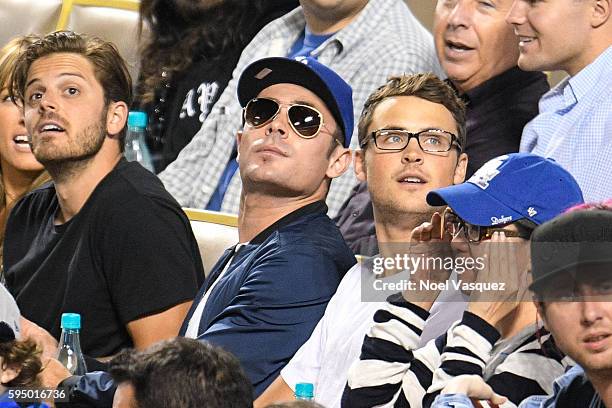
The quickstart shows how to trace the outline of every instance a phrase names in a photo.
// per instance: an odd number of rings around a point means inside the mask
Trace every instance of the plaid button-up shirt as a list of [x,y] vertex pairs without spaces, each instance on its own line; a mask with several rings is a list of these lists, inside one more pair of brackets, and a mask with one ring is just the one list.
[[[349,25],[332,36],[312,52],[312,56],[335,71],[353,87],[354,117],[359,117],[363,104],[370,93],[385,82],[389,76],[407,73],[430,72],[441,73],[435,54],[432,37],[413,15],[403,0],[372,0]],[[285,56],[305,27],[305,20],[301,7],[266,26],[244,50],[229,83],[200,130],[183,150],[174,163],[159,175],[168,190],[183,206],[205,208],[218,183],[230,156],[237,132],[242,127],[241,108],[236,95],[238,78],[245,67],[253,61],[269,56]],[[327,199],[330,215],[336,213],[356,183],[354,172],[350,170],[333,181]],[[220,210],[237,214],[240,200],[241,181],[237,171],[228,187]],[[351,143],[354,149],[357,145],[356,129]]]

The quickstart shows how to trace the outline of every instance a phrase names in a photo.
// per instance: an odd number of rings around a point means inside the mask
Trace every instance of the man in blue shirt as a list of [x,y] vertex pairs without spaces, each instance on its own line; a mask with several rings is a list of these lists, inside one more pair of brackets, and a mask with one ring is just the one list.
[[583,192],[586,201],[598,201],[612,197],[612,179],[608,176],[612,168],[612,140],[609,136],[612,125],[612,27],[612,4],[611,0],[587,1],[561,0],[548,1],[516,0],[507,17],[507,21],[512,24],[519,39],[520,54],[518,64],[523,70],[563,70],[570,76],[541,98],[539,106],[541,113],[524,128],[521,143],[521,150],[553,158],[576,178]]

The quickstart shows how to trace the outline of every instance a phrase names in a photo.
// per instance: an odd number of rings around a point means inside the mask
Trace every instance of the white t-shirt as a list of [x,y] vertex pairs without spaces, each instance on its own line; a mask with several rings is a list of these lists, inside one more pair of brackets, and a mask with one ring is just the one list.
[[361,302],[361,282],[362,264],[358,263],[349,270],[342,280],[336,292],[329,302],[324,315],[317,325],[310,338],[298,351],[281,372],[281,377],[294,390],[296,383],[305,382],[314,383],[315,401],[329,408],[340,407],[341,397],[347,381],[348,370],[353,362],[358,360],[365,334],[372,324],[374,312],[382,307],[382,302]]
[[189,322],[184,337],[189,338],[197,339],[200,334],[198,331],[202,316],[208,299],[214,288],[226,273],[230,266],[236,254],[241,247],[248,244],[248,243],[237,244],[233,251],[233,253],[230,258],[226,263],[224,269],[206,292],[198,304]]
[[[373,314],[383,306],[385,302],[362,302],[362,275],[368,282],[364,284],[369,286],[374,275],[366,266],[370,261],[364,260],[365,262],[356,264],[346,273],[334,295],[329,302],[324,315],[308,340],[298,351],[281,372],[281,376],[287,385],[295,390],[295,383],[305,382],[314,384],[315,401],[328,408],[340,408],[342,395],[347,382],[349,369],[353,363],[359,359],[364,338],[373,323]],[[421,345],[445,332],[457,320],[461,319],[465,306],[462,296],[453,291],[442,292],[432,308],[432,313],[426,323],[421,340]],[[457,302],[451,307],[443,307],[447,301]]]

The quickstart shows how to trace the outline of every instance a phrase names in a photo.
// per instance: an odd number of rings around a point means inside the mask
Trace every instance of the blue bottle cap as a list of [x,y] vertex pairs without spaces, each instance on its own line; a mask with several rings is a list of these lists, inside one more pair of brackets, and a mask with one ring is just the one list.
[[314,396],[314,385],[311,383],[297,383],[295,387],[295,394],[296,398],[313,398]]
[[133,127],[146,128],[147,124],[147,115],[145,112],[137,111],[131,111],[129,112],[128,121],[128,125],[129,127]]
[[64,329],[80,329],[81,327],[81,318],[80,314],[74,313],[63,313],[61,319],[61,328]]

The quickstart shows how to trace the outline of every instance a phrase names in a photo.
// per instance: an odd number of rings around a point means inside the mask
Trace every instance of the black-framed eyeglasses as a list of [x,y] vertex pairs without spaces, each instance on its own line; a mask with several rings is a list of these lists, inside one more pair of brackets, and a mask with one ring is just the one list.
[[281,110],[281,106],[287,106],[287,114],[290,125],[295,132],[302,138],[309,139],[316,137],[324,126],[323,115],[315,108],[307,105],[299,104],[283,104],[271,98],[253,98],[243,109],[243,119],[245,123],[252,127],[257,128],[261,127],[274,120]]
[[401,151],[405,149],[412,138],[416,138],[419,146],[424,152],[439,153],[449,151],[454,145],[460,150],[462,149],[457,136],[450,132],[443,130],[442,129],[425,129],[415,133],[402,129],[380,129],[372,132],[366,140],[361,145],[362,149],[366,145],[369,139],[373,139],[375,144],[378,149],[386,151]]
[[[446,232],[455,238],[462,230],[466,239],[471,243],[477,243],[491,238],[495,232],[504,232],[506,237],[516,237],[524,239],[530,239],[533,229],[529,226],[521,224],[520,220],[516,222],[512,222],[493,227],[481,226],[471,224],[462,219],[449,208],[447,207],[443,214],[443,224]],[[514,223],[518,230],[510,230],[505,227]]]

